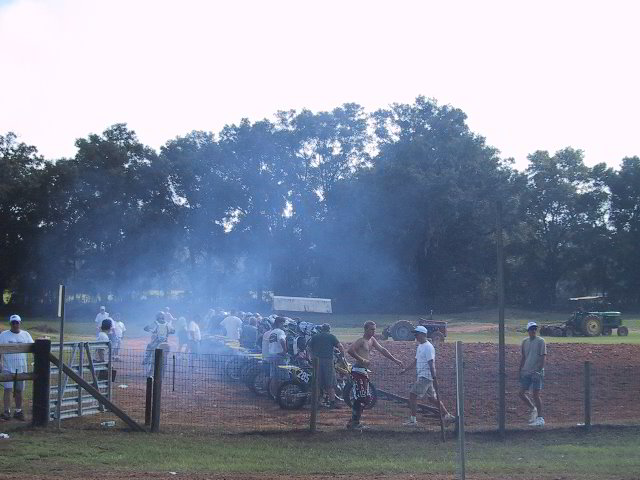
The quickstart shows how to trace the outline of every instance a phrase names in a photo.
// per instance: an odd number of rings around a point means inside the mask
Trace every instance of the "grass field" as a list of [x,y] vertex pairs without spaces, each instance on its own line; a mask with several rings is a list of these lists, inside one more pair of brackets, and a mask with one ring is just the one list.
[[[0,472],[10,472],[28,479],[30,475],[58,474],[70,479],[90,470],[93,478],[99,478],[101,472],[176,472],[181,475],[188,473],[229,473],[276,474],[280,477],[293,478],[311,474],[365,475],[370,474],[455,474],[457,442],[453,439],[442,445],[436,435],[413,433],[348,432],[218,436],[154,434],[134,434],[116,431],[45,431],[25,430],[11,433],[11,439],[0,441]],[[596,428],[588,434],[578,430],[526,431],[509,433],[508,441],[500,441],[492,434],[472,434],[467,436],[467,472],[493,478],[583,478],[588,479],[637,478],[640,471],[640,428]]]
[[[436,315],[433,319],[447,321],[452,329],[447,338],[448,342],[462,341],[469,343],[479,342],[498,343],[497,328],[498,310],[482,310],[478,311],[453,314]],[[380,331],[383,327],[403,318],[417,323],[419,316],[415,315],[383,314],[333,314],[331,315],[307,315],[309,320],[318,323],[331,323],[333,331],[341,341],[351,342],[361,336],[363,323],[368,320],[376,321]],[[525,335],[524,328],[527,322],[533,320],[540,324],[563,322],[569,314],[559,313],[545,313],[513,309],[507,309],[505,313],[506,339],[507,344],[519,344]],[[623,315],[623,323],[631,330],[627,337],[610,336],[565,338],[559,337],[547,337],[548,342],[570,343],[577,342],[581,343],[612,344],[623,343],[640,344],[640,314]],[[54,318],[37,317],[24,319],[22,327],[36,336],[49,336],[55,343],[58,339],[59,321]],[[95,339],[95,324],[91,321],[85,322],[66,322],[65,327],[65,341],[87,341]],[[488,331],[466,332],[456,332],[456,327],[473,325],[486,326],[495,325],[496,329]],[[142,328],[143,324],[127,324],[127,336],[132,337],[146,335]]]

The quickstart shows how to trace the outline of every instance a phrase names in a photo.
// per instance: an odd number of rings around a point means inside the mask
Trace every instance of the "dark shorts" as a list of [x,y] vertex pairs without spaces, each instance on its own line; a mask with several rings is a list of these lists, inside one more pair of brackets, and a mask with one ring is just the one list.
[[336,376],[335,372],[334,361],[332,357],[328,358],[318,358],[318,384],[319,388],[326,390],[335,386],[336,382]]
[[544,376],[536,373],[529,374],[524,374],[520,376],[520,385],[523,390],[527,390],[530,388],[537,391],[542,390],[544,382]]

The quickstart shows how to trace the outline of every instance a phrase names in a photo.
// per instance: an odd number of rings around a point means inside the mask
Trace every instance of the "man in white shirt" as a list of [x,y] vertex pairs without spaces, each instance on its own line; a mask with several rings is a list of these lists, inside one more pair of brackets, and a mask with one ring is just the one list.
[[111,317],[106,311],[106,307],[104,306],[100,306],[100,310],[96,316],[95,318],[96,328],[96,341],[101,331],[102,321]]
[[[281,381],[284,380],[284,370],[278,367],[286,364],[286,334],[282,328],[285,323],[285,318],[279,316],[275,318],[273,329],[265,333],[267,350],[266,357],[263,349],[263,358],[266,359],[270,366],[270,375],[269,388],[273,397],[275,397]],[[263,337],[263,347],[265,344]]]
[[187,329],[188,339],[188,351],[191,355],[189,357],[189,364],[191,367],[194,366],[194,358],[199,352],[199,347],[201,339],[201,332],[199,327],[197,323],[193,320],[191,320],[188,325]]
[[[23,400],[24,381],[9,382],[3,382],[4,393],[3,398],[3,403],[4,409],[0,419],[5,420],[11,420],[10,401],[13,392],[15,399],[15,410],[13,418],[24,421],[24,414],[22,410]],[[10,324],[10,330],[6,330],[0,333],[0,344],[11,344],[34,343],[33,339],[28,332],[20,329],[21,319],[20,315],[11,315],[9,320]],[[1,373],[27,373],[27,353],[16,353],[14,354],[3,354],[0,360],[2,362]]]
[[429,341],[427,337],[428,331],[424,326],[419,326],[415,328],[414,333],[418,345],[415,360],[400,373],[404,373],[415,367],[417,368],[417,380],[412,386],[410,390],[409,403],[411,414],[410,419],[403,425],[410,426],[419,426],[416,419],[417,409],[417,398],[427,395],[428,401],[434,405],[440,407],[440,412],[444,415],[444,419],[447,424],[455,422],[455,417],[448,412],[442,402],[437,398],[436,391],[438,387],[435,366],[435,350],[433,346]]
[[232,340],[240,340],[240,332],[243,324],[241,319],[236,316],[236,311],[232,310],[230,315],[224,318],[220,325],[225,329],[225,336]]

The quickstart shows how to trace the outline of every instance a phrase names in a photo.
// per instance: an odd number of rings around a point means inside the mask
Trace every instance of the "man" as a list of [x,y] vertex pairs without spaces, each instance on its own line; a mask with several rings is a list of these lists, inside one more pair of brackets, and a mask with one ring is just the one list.
[[[286,364],[286,334],[282,328],[285,323],[284,317],[275,317],[273,329],[265,333],[263,339],[263,358],[269,363],[269,389],[272,396],[275,398],[280,381],[284,376],[283,371],[278,367]],[[267,351],[265,358],[265,346]]]
[[[545,357],[547,353],[546,346],[544,339],[537,336],[538,325],[534,322],[529,322],[527,325],[528,337],[523,340],[521,347],[521,359],[519,369],[520,389],[519,396],[529,408],[529,426],[543,427],[545,423],[542,414],[542,407],[540,395],[543,385],[544,369]],[[533,395],[533,403],[527,393],[531,387]]]
[[402,368],[404,364],[392,355],[388,350],[381,346],[375,338],[376,324],[372,321],[367,321],[364,325],[364,335],[350,346],[348,350],[349,355],[354,358],[356,362],[352,369],[351,375],[353,384],[353,393],[352,416],[351,420],[347,423],[347,429],[356,429],[361,430],[366,427],[359,422],[364,408],[371,400],[371,395],[369,387],[368,368],[370,361],[370,356],[371,348],[378,350],[381,354],[395,363]]
[[318,393],[322,390],[327,393],[329,400],[329,408],[333,409],[338,408],[335,395],[336,375],[334,361],[334,348],[338,348],[343,356],[345,353],[344,348],[335,336],[330,333],[330,324],[322,324],[320,332],[312,336],[309,342],[308,346],[312,356],[318,359]]
[[437,398],[436,391],[438,387],[435,366],[435,350],[433,346],[427,338],[428,330],[423,326],[418,326],[413,331],[418,345],[414,361],[401,372],[403,374],[416,366],[417,372],[417,381],[412,385],[409,396],[410,416],[409,420],[402,425],[408,426],[419,426],[416,419],[417,407],[417,399],[426,395],[430,403],[440,408],[440,412],[444,415],[444,422],[448,424],[455,422],[455,417],[448,412],[442,402]]
[[224,319],[220,324],[225,330],[225,336],[230,339],[238,341],[240,338],[240,331],[243,324],[241,319],[236,315],[236,311],[232,310],[230,315],[224,318]]
[[149,366],[147,370],[151,371],[149,367],[153,365],[153,357],[155,349],[159,347],[160,345],[168,342],[168,335],[175,333],[174,329],[165,319],[165,312],[161,311],[157,313],[155,322],[151,325],[145,326],[144,330],[151,333],[152,335],[150,343],[147,345],[143,361],[143,365]]
[[[24,414],[22,410],[23,402],[23,393],[25,381],[12,381],[8,382],[3,382],[4,393],[3,398],[3,405],[4,409],[0,419],[5,420],[11,420],[10,404],[12,393],[15,399],[15,410],[12,418],[23,421],[25,420]],[[10,330],[6,330],[0,333],[0,344],[11,344],[34,343],[33,339],[27,331],[21,329],[21,317],[18,315],[11,315],[9,319],[10,325]],[[2,364],[0,371],[3,373],[27,373],[27,353],[17,353],[15,354],[4,354],[0,360]]]
[[189,363],[190,367],[193,367],[195,363],[195,358],[199,353],[199,348],[201,340],[201,332],[198,324],[192,319],[189,323],[187,328],[188,336],[188,351],[191,355],[189,357]]
[[100,306],[100,310],[96,316],[95,318],[96,328],[96,340],[97,340],[101,331],[101,328],[103,320],[110,318],[110,314],[106,312],[106,307],[104,306]]
[[241,330],[240,339],[240,346],[253,350],[255,350],[257,346],[258,335],[257,322],[256,318],[252,316],[249,318],[247,323],[243,323]]

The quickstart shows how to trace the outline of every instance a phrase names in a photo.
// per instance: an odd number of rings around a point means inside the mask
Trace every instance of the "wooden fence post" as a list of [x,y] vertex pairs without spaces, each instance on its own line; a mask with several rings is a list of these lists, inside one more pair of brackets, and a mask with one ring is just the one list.
[[51,342],[47,339],[39,339],[35,341],[33,349],[34,359],[34,367],[35,379],[33,380],[32,419],[33,426],[47,426],[50,418],[50,365],[49,356],[51,349]]
[[156,349],[154,355],[154,367],[153,384],[152,395],[153,393],[152,405],[151,432],[158,432],[160,423],[161,402],[162,379],[164,368],[164,351],[161,349]]
[[585,413],[584,426],[586,431],[591,431],[591,361],[584,361],[584,405]]
[[315,433],[316,429],[317,418],[318,404],[318,373],[319,361],[317,357],[313,357],[313,376],[312,380],[311,401],[310,431]]
[[460,340],[456,344],[456,376],[457,398],[458,444],[458,449],[459,459],[458,457],[459,477],[460,480],[465,480],[466,476],[466,459],[464,421],[464,400],[465,396],[464,389],[464,367],[463,344]]

